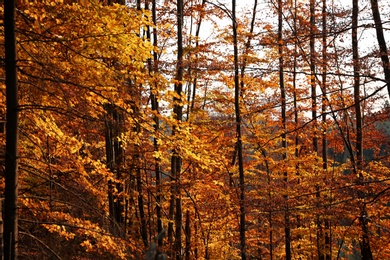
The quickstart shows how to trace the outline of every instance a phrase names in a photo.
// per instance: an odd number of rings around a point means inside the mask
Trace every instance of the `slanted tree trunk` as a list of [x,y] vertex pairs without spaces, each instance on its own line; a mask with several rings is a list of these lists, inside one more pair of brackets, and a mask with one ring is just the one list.
[[371,0],[371,7],[375,24],[377,39],[379,45],[380,55],[384,72],[389,96],[390,96],[390,65],[387,47],[386,45],[386,41],[384,35],[383,26],[380,15],[378,4],[378,0]]
[[17,211],[18,203],[17,204],[18,196],[18,124],[18,83],[17,78],[16,55],[15,17],[15,1],[8,0],[4,2],[4,41],[5,53],[6,93],[6,140],[5,163],[5,180],[4,203],[4,259],[17,259],[18,253],[18,215]]

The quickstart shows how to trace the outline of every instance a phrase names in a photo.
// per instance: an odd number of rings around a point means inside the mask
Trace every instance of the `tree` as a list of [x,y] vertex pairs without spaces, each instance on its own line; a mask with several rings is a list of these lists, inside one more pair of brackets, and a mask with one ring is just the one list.
[[240,209],[239,227],[240,233],[240,243],[241,259],[244,260],[246,259],[246,223],[245,218],[246,214],[245,209],[245,181],[242,145],[241,122],[241,113],[240,102],[241,92],[239,80],[238,48],[237,37],[236,5],[236,1],[234,0],[232,2],[232,19],[233,37],[234,59],[234,97],[236,133],[236,148],[238,160],[239,175],[240,199],[239,197]]
[[18,255],[18,194],[18,129],[19,125],[18,86],[16,55],[15,15],[15,1],[6,1],[4,4],[4,40],[5,54],[6,96],[6,107],[7,111],[6,118],[6,138],[5,161],[5,180],[4,203],[4,231],[3,235],[4,247],[4,259],[17,259]]
[[[18,29],[19,145],[18,251],[21,258],[43,258],[154,259],[163,252],[177,259],[258,259],[301,258],[337,259],[359,257],[386,259],[390,257],[389,219],[389,153],[388,108],[378,106],[386,97],[374,73],[383,67],[373,52],[358,42],[367,35],[373,15],[350,5],[328,5],[328,1],[272,1],[262,9],[256,0],[252,8],[242,8],[241,2],[189,1],[138,1],[124,4],[119,1],[20,2],[14,18]],[[5,83],[0,85],[0,101],[5,99]],[[168,239],[163,241],[165,224],[168,228]],[[4,178],[0,178],[0,188],[4,188]],[[206,24],[213,30],[201,30]]]
[[390,65],[387,47],[386,43],[383,29],[383,25],[382,23],[377,0],[372,0],[370,1],[371,5],[371,8],[374,20],[377,38],[377,39],[379,46],[380,55],[382,63],[382,65],[384,73],[389,95],[390,95]]
[[[131,115],[141,121],[140,115],[133,114],[130,101],[131,93],[127,93],[128,81],[139,86],[140,79],[145,80],[149,77],[143,73],[144,62],[149,58],[152,46],[133,33],[136,29],[148,24],[146,18],[131,19],[139,16],[135,11],[118,6],[86,5],[38,2],[29,4],[19,3],[16,19],[18,29],[20,88],[21,134],[20,143],[21,150],[20,163],[20,191],[23,196],[19,198],[20,212],[24,217],[19,223],[21,237],[19,241],[21,257],[41,255],[69,257],[73,254],[84,252],[86,256],[90,255],[123,258],[127,256],[141,254],[141,249],[134,247],[136,236],[129,239],[132,230],[126,235],[126,239],[112,236],[108,230],[108,217],[107,182],[112,181],[114,186],[120,184],[106,165],[104,154],[105,133],[104,104],[113,104],[126,117],[129,136],[136,124]],[[118,149],[128,144],[130,148],[134,143],[125,142],[126,138],[118,141],[118,135],[110,140]],[[111,55],[107,48],[108,44],[113,49],[123,49],[119,54]],[[121,173],[127,172],[129,164],[122,164]],[[91,18],[78,22],[74,22],[81,16]],[[128,218],[128,223],[136,219],[135,214]],[[74,250],[63,251],[68,247]],[[124,205],[120,204],[125,213]],[[122,218],[126,216],[118,214]]]
[[[322,153],[323,169],[325,172],[325,174],[328,174],[328,145],[327,130],[328,132],[327,116],[326,112],[327,108],[327,100],[328,102],[327,93],[327,76],[328,56],[327,51],[328,47],[327,36],[327,0],[322,0],[322,80],[321,84],[322,96],[322,105],[321,109],[322,117]],[[331,224],[329,219],[325,218],[324,222],[324,241],[324,254],[326,260],[331,260],[332,253],[331,238]]]
[[[284,78],[284,69],[283,46],[283,17],[282,0],[278,0],[278,38],[277,36],[278,44],[279,72],[279,84],[281,96],[281,112],[282,126],[283,132],[281,136],[282,140],[282,145],[283,149],[282,156],[283,161],[286,161],[288,157],[287,152],[287,118],[286,114],[287,110],[286,105],[286,94]],[[285,247],[286,259],[291,259],[291,232],[289,211],[288,200],[288,196],[285,196]],[[288,173],[285,168],[283,173],[284,177],[284,181],[287,188],[288,181]]]
[[[362,117],[360,95],[360,65],[359,61],[358,38],[358,20],[359,6],[357,0],[353,0],[352,21],[352,37],[353,59],[354,81],[354,96],[356,123],[356,160],[353,165],[354,169],[354,172],[359,179],[359,183],[364,183],[364,178],[362,170],[363,162],[363,136]],[[362,260],[369,260],[373,259],[370,245],[367,216],[369,214],[366,210],[366,206],[364,201],[360,208],[361,214],[359,220],[361,224],[362,228],[362,238],[360,242]]]
[[[169,223],[168,230],[168,238],[170,243],[174,245],[172,251],[176,260],[182,259],[182,225],[183,227],[182,216],[181,183],[182,159],[177,150],[173,150],[171,161],[171,174],[172,186],[170,206],[169,214],[175,224],[175,241],[172,243],[173,229],[173,221]],[[183,58],[183,37],[182,33],[183,27],[183,0],[178,0],[176,5],[177,25],[177,59],[175,85],[174,84],[175,95],[173,99],[174,106],[173,110],[175,122],[172,131],[172,135],[175,135],[181,127],[181,123],[183,116],[182,95],[182,84],[184,67]]]

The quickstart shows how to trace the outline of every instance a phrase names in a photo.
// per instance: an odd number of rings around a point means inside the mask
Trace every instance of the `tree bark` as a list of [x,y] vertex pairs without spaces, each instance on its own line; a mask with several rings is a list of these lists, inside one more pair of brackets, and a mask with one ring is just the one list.
[[[278,44],[279,66],[279,85],[281,93],[281,112],[283,133],[282,134],[282,146],[284,149],[282,156],[284,162],[288,159],[287,150],[287,133],[286,100],[286,93],[284,81],[284,69],[283,46],[283,17],[282,0],[278,0]],[[285,204],[285,214],[284,218],[285,222],[285,250],[286,260],[291,260],[291,234],[290,219],[290,215],[288,207],[288,196],[284,194]],[[285,169],[283,173],[284,177],[284,181],[286,186],[286,191],[288,188],[288,173]]]
[[[196,69],[192,70],[191,66],[189,66],[188,71],[188,77],[191,79],[192,83],[192,92],[191,89],[191,82],[188,83],[188,92],[187,103],[188,101],[187,107],[186,120],[189,121],[191,112],[194,110],[195,104],[196,93],[198,84],[198,72]],[[201,4],[202,8],[199,12],[199,22],[196,24],[195,39],[196,60],[198,60],[198,54],[199,40],[200,30],[203,18],[203,7],[206,5],[206,0],[202,0]],[[191,62],[191,54],[189,54],[189,58],[188,62],[192,63]],[[194,76],[193,74],[194,71]]]
[[18,215],[17,211],[18,205],[17,201],[18,199],[18,115],[18,83],[17,76],[16,53],[15,17],[15,0],[4,1],[4,36],[5,40],[4,44],[5,48],[6,97],[6,107],[7,111],[6,116],[6,133],[5,178],[4,205],[4,259],[17,259],[18,253]]
[[[182,217],[182,204],[180,183],[182,163],[182,159],[176,150],[174,150],[171,159],[171,178],[173,183],[170,205],[170,211],[169,213],[172,220],[174,217],[175,229],[175,240],[173,246],[173,253],[176,260],[182,260],[182,228],[183,224]],[[174,89],[177,95],[173,100],[174,104],[173,112],[177,125],[173,126],[172,135],[175,135],[183,117],[183,109],[181,97],[182,96],[183,64],[183,37],[182,33],[183,27],[183,0],[177,0],[177,56],[176,79]],[[171,221],[168,226],[168,238],[172,244],[173,228],[173,222]]]
[[[123,122],[123,115],[117,111],[117,109],[114,104],[105,104],[104,107],[106,111],[105,122],[106,132],[105,136],[106,152],[106,160],[107,168],[113,173],[116,180],[120,180],[122,175],[123,151],[121,144],[118,140]],[[114,190],[116,187],[117,193],[120,193],[123,189],[122,185],[118,183],[116,184],[109,180],[108,187],[109,214],[110,222],[110,230],[113,235],[118,236],[124,235],[122,231],[122,226],[120,225],[124,223],[124,220],[122,214],[124,210],[121,199],[114,194]]]
[[[352,21],[352,45],[353,59],[354,81],[354,100],[355,106],[356,128],[356,137],[355,141],[356,147],[356,157],[354,169],[355,170],[355,174],[359,179],[359,183],[364,183],[364,177],[362,173],[363,159],[363,136],[362,113],[360,103],[360,67],[358,45],[358,15],[359,9],[358,0],[353,0]],[[372,260],[373,258],[370,246],[368,224],[367,216],[367,212],[365,208],[365,204],[363,204],[360,214],[359,222],[360,222],[362,230],[362,235],[360,243],[362,260]],[[364,200],[364,196],[362,196],[361,191],[358,191],[358,196]]]
[[[328,62],[327,51],[327,0],[322,0],[322,88],[322,122],[323,126],[322,133],[322,151],[323,169],[327,175],[328,163],[328,155],[327,150],[328,150],[327,127],[327,118],[326,114],[327,104],[327,66]],[[331,238],[330,236],[331,232],[330,228],[331,228],[329,217],[324,220],[324,231],[325,229],[324,237],[324,252],[325,260],[331,260]]]
[[[157,228],[157,233],[159,234],[163,231],[162,216],[162,206],[161,208],[162,200],[162,191],[161,186],[162,182],[160,166],[160,159],[156,157],[154,165],[155,169],[156,187],[156,206]],[[156,134],[160,128],[159,116],[158,118],[159,108],[159,104],[156,91],[157,91],[157,83],[152,90],[151,88],[150,100],[151,98],[151,107],[154,114],[153,118],[154,124],[154,130]],[[151,73],[157,76],[158,70],[158,55],[157,51],[153,51],[153,64],[151,59],[148,60],[149,73]],[[157,48],[158,41],[156,28],[153,29],[153,37],[150,36],[151,28],[147,32],[147,36],[149,40],[152,40],[154,48]],[[151,7],[153,25],[157,23],[156,0],[152,0],[152,9]],[[159,151],[158,138],[155,136],[153,139],[154,151]],[[160,248],[162,246],[163,238],[157,241]],[[145,8],[147,11],[149,8],[149,1],[146,1]]]
[[185,231],[186,239],[185,254],[185,258],[186,260],[190,260],[191,244],[191,235],[190,218],[190,213],[188,209],[186,212],[186,220]]
[[236,123],[236,135],[237,139],[236,143],[238,160],[239,172],[239,183],[240,193],[239,197],[240,209],[240,221],[239,226],[241,259],[244,260],[246,259],[246,226],[245,197],[245,181],[243,159],[243,154],[241,132],[241,119],[240,102],[241,90],[239,80],[238,48],[237,41],[237,31],[236,8],[236,1],[232,0],[232,16],[233,36],[234,58],[234,80],[235,92],[234,96]]
[[379,46],[380,51],[380,55],[385,76],[385,79],[387,86],[389,96],[390,98],[390,66],[388,52],[384,35],[382,22],[381,19],[377,0],[371,0],[371,7],[375,24],[377,39]]

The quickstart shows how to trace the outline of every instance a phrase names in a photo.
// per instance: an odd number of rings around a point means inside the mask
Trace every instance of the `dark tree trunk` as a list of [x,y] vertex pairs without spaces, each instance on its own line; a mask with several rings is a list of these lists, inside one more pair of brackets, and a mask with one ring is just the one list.
[[[192,71],[192,66],[189,66],[188,71],[188,76],[192,81],[192,92],[191,89],[191,82],[188,83],[188,88],[187,103],[188,101],[186,116],[186,120],[189,121],[191,112],[194,110],[196,93],[198,81],[198,72],[196,69]],[[200,29],[202,24],[203,18],[203,13],[202,15],[203,10],[199,10],[199,21],[196,26],[195,37],[195,49],[197,50],[199,46],[199,41]],[[206,0],[202,0],[201,5],[203,7],[205,6],[206,2]],[[191,62],[191,54],[189,54],[189,58],[188,62]],[[197,52],[195,55],[197,60],[198,56],[199,56]]]
[[5,180],[4,203],[4,234],[3,238],[4,244],[4,259],[16,259],[18,255],[18,215],[17,211],[18,203],[17,204],[18,196],[18,136],[18,84],[17,77],[16,54],[15,18],[15,1],[8,0],[4,2],[4,30],[5,62],[6,84],[6,106],[7,110],[6,119],[6,140],[5,163]]
[[318,154],[318,143],[317,130],[316,132],[317,126],[317,106],[316,79],[316,74],[315,45],[316,24],[315,17],[315,0],[310,0],[310,44],[309,42],[310,48],[310,69],[311,75],[310,80],[311,90],[312,112],[312,119],[314,124],[313,139],[313,149],[316,154]]
[[[287,155],[287,137],[286,106],[286,92],[284,82],[284,70],[283,47],[283,17],[282,0],[278,0],[278,44],[279,66],[279,85],[281,93],[281,113],[283,133],[282,134],[282,146],[284,149],[282,156],[283,160],[286,161],[288,156]],[[291,260],[291,234],[290,219],[290,215],[288,207],[288,196],[286,195],[284,196],[285,202],[285,214],[284,218],[285,222],[285,250],[286,260]],[[286,191],[288,188],[288,173],[285,169],[283,173],[284,177],[284,181],[286,186]]]
[[[360,67],[358,47],[358,17],[359,9],[358,0],[353,0],[352,19],[352,43],[353,59],[354,81],[354,100],[355,106],[356,128],[356,138],[355,142],[356,146],[356,158],[354,168],[355,174],[359,179],[358,183],[364,183],[364,177],[362,173],[363,159],[363,135],[362,114],[360,102]],[[370,246],[368,224],[367,216],[367,212],[365,208],[365,204],[363,204],[360,214],[359,222],[360,222],[362,230],[362,235],[360,243],[362,260],[372,260],[373,258]],[[358,190],[358,196],[363,197],[362,200],[364,200],[364,195]]]
[[[328,166],[328,156],[327,151],[328,147],[327,132],[327,126],[326,122],[327,118],[326,114],[327,102],[327,63],[328,65],[327,58],[327,0],[322,0],[322,64],[323,62],[322,69],[322,121],[323,125],[322,144],[322,150],[323,168],[325,172],[327,172]],[[325,236],[324,241],[325,242],[324,249],[325,260],[331,260],[331,238],[330,236],[331,232],[331,228],[330,221],[327,217],[324,221]]]
[[[237,142],[237,148],[241,149],[236,151],[242,155],[238,154],[239,162],[240,184],[240,201],[242,205],[245,206],[245,181],[242,150],[241,135],[241,113],[240,102],[239,98],[242,97],[242,92],[245,86],[245,73],[247,62],[247,57],[246,55],[249,51],[251,47],[251,43],[255,26],[256,17],[258,1],[255,0],[252,12],[252,17],[250,26],[249,35],[245,44],[244,57],[241,68],[241,77],[239,89],[235,93],[235,95],[239,95],[235,101],[237,130],[237,135],[240,143]],[[246,251],[246,247],[245,220],[246,216],[245,207],[240,212],[240,233],[241,245]],[[235,58],[235,65],[239,66],[238,65],[238,58],[237,35],[237,28],[234,28],[234,45],[237,50],[234,54]],[[234,17],[233,21],[236,26],[238,26]],[[244,259],[246,258],[246,252],[243,251]],[[236,75],[235,77],[235,84],[236,82]],[[235,10],[234,15],[235,17]]]
[[363,155],[363,150],[362,146],[363,144],[362,121],[362,115],[360,103],[360,70],[358,46],[358,38],[357,34],[358,22],[358,0],[353,0],[352,28],[352,45],[353,59],[354,81],[354,102],[355,106],[356,126],[356,167],[357,173],[359,177],[362,177],[360,171],[362,169]]
[[[317,156],[319,152],[318,138],[317,135],[318,134],[317,111],[316,71],[316,64],[315,41],[316,29],[315,0],[310,0],[310,38],[309,42],[310,48],[310,69],[311,75],[310,79],[311,91],[312,113],[312,120],[314,125],[312,135],[313,133],[312,143],[313,141],[313,151]],[[325,260],[324,249],[324,235],[321,216],[318,213],[316,217],[317,232],[317,254],[319,260]],[[319,186],[317,184],[316,188],[317,206],[320,207],[320,201],[321,195],[319,190]]]
[[[123,151],[120,141],[117,140],[120,135],[122,126],[124,120],[122,114],[118,112],[116,107],[112,104],[104,105],[106,112],[105,124],[106,128],[105,140],[106,144],[106,163],[108,168],[113,173],[116,180],[120,180],[122,177]],[[115,185],[113,181],[109,181],[108,186],[109,213],[110,221],[110,228],[113,235],[119,236],[123,235],[122,228],[124,221],[122,214],[124,211],[124,207],[121,199],[115,195],[114,190],[116,189],[118,195],[123,189],[122,184],[116,183]]]
[[[138,194],[137,198],[138,202],[138,206],[140,222],[140,233],[145,247],[149,245],[148,236],[147,219],[146,219],[144,198],[143,191],[143,178],[141,169],[142,167],[141,153],[139,145],[135,145],[135,153],[133,158],[135,167],[134,167],[136,175],[137,189]],[[133,102],[132,109],[137,117],[139,114],[139,107],[140,93],[136,88],[134,92],[134,89],[131,94],[136,97]],[[141,127],[137,121],[133,129],[137,134],[141,132]],[[142,11],[141,4],[142,0],[137,0],[136,6],[138,11]],[[150,39],[150,34],[148,29],[147,31],[148,35],[148,39]],[[145,6],[146,8],[148,4],[146,0]]]
[[[168,226],[168,240],[172,246],[173,228],[173,218],[175,225],[175,240],[173,246],[174,259],[178,260],[182,260],[182,228],[183,224],[182,217],[182,206],[180,180],[181,176],[182,160],[177,151],[173,151],[171,159],[171,171],[172,187],[172,191],[169,214],[171,219],[171,221]],[[177,0],[177,53],[176,82],[174,88],[177,95],[173,100],[174,104],[173,112],[176,120],[176,124],[180,125],[183,117],[183,108],[181,98],[182,94],[183,66],[183,37],[182,33],[183,27],[183,0]],[[173,125],[172,135],[176,135],[177,127]]]
[[[157,228],[157,233],[159,234],[163,231],[162,218],[162,209],[161,205],[162,201],[161,177],[160,164],[160,159],[156,157],[154,166],[155,168],[156,188],[157,192],[156,197],[156,206]],[[159,112],[159,104],[156,91],[157,91],[157,84],[151,89],[151,93],[150,95],[152,111],[154,111],[153,122],[154,120],[154,130],[156,134],[159,131],[160,125],[158,114]],[[149,73],[157,75],[158,71],[158,54],[155,50],[153,53],[153,61],[149,58],[148,63]],[[147,34],[148,39],[152,41],[155,48],[157,48],[157,32],[155,27],[153,30],[153,37],[150,36],[151,28],[148,29]],[[152,18],[153,24],[157,24],[156,0],[152,0]],[[158,138],[154,136],[153,141],[154,147],[154,151],[159,151]],[[157,241],[160,248],[162,246],[163,238]],[[148,10],[149,8],[149,1],[147,1],[145,5],[145,9]]]
[[383,25],[381,19],[377,0],[371,0],[371,6],[376,29],[377,39],[379,46],[380,51],[380,55],[384,72],[389,96],[390,96],[390,66],[388,53],[385,39],[383,29]]
[[239,80],[238,48],[237,43],[237,32],[236,9],[236,1],[232,0],[232,20],[233,30],[234,64],[234,75],[235,97],[235,105],[236,127],[236,135],[237,139],[236,143],[238,160],[239,172],[239,181],[240,195],[239,199],[240,207],[240,221],[239,225],[240,235],[240,243],[241,259],[244,260],[246,259],[246,226],[245,197],[245,181],[243,159],[243,153],[241,133],[241,121],[240,100],[241,92]]
[[186,239],[185,254],[185,258],[186,260],[190,260],[191,244],[191,235],[190,218],[190,213],[188,209],[186,212],[186,220],[185,231]]

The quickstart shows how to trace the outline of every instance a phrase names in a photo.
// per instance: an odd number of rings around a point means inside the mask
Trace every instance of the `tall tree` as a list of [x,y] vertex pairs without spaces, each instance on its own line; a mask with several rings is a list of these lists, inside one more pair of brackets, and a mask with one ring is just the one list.
[[[359,179],[358,183],[361,185],[364,185],[363,166],[363,133],[362,116],[360,94],[360,63],[359,58],[358,35],[358,24],[359,4],[359,0],[353,0],[352,21],[352,50],[353,60],[354,82],[354,103],[356,122],[356,138],[355,142],[356,150],[356,159],[354,165],[354,173]],[[362,229],[362,237],[360,243],[361,251],[361,255],[363,260],[372,260],[373,258],[370,245],[367,214],[366,205],[365,199],[361,191],[358,191],[359,196],[363,201],[360,207],[360,214],[359,221],[361,225]]]
[[[156,197],[156,207],[157,229],[157,233],[161,234],[163,230],[162,215],[162,188],[161,190],[162,178],[160,160],[159,158],[155,158],[155,162],[154,165],[155,169],[156,187],[157,192]],[[151,59],[148,60],[149,73],[150,73],[157,78],[159,68],[158,65],[158,54],[157,50],[158,42],[158,33],[156,28],[153,28],[153,33],[151,36],[151,27],[147,31],[148,39],[152,41],[154,46],[153,55],[153,60]],[[152,110],[154,113],[153,119],[154,123],[154,130],[156,134],[159,131],[160,127],[159,111],[158,90],[158,84],[159,83],[155,82],[151,87],[150,93],[151,105]],[[153,24],[157,25],[157,19],[156,0],[152,0],[151,3],[152,20]],[[154,135],[153,140],[153,144],[155,152],[159,152],[158,137]],[[145,9],[148,10],[149,8],[149,2],[150,1],[146,0]],[[162,246],[163,239],[158,239],[158,246]]]
[[382,65],[385,77],[385,79],[387,86],[389,97],[390,95],[390,67],[389,56],[386,43],[383,27],[383,23],[382,22],[378,5],[378,0],[371,0],[371,7],[375,24],[377,39],[379,46],[380,56],[382,61]]
[[[322,84],[321,88],[322,92],[322,105],[321,109],[322,117],[322,151],[323,169],[326,175],[327,174],[328,164],[328,141],[327,134],[328,130],[327,121],[327,113],[326,115],[328,97],[327,99],[327,68],[328,64],[327,43],[327,0],[322,0]],[[331,240],[330,233],[331,235],[330,225],[330,221],[327,217],[324,221],[324,252],[325,260],[331,260]]]
[[242,141],[241,124],[242,124],[240,103],[241,91],[239,79],[239,67],[237,26],[238,26],[236,15],[236,1],[232,0],[232,19],[233,37],[234,59],[234,99],[236,126],[236,148],[238,160],[239,180],[239,185],[240,193],[239,197],[240,217],[239,223],[240,243],[241,259],[244,260],[246,259],[246,232],[245,191],[245,178],[244,173],[243,152]]
[[[284,74],[284,63],[283,50],[284,46],[283,35],[283,4],[282,0],[278,0],[277,13],[278,11],[278,32],[277,36],[278,48],[279,72],[279,85],[281,96],[280,95],[281,105],[282,133],[281,137],[282,139],[282,147],[283,149],[282,154],[282,158],[285,163],[288,158],[287,143],[287,114],[286,92]],[[285,224],[284,230],[285,236],[285,250],[286,260],[291,260],[291,237],[290,216],[288,202],[288,198],[285,194],[285,214],[284,218]],[[283,171],[285,185],[286,191],[288,188],[288,173],[286,167]]]
[[[318,142],[318,138],[317,107],[317,102],[316,69],[316,54],[315,47],[316,29],[316,25],[315,0],[310,0],[310,33],[309,37],[310,55],[310,80],[311,90],[312,116],[312,120],[314,125],[313,130],[313,153],[317,156],[319,151]],[[324,251],[323,230],[321,217],[318,213],[316,217],[317,233],[317,248],[318,260],[325,260]],[[317,191],[316,196],[319,201],[321,195],[319,190],[319,186],[316,186]]]
[[4,203],[4,233],[3,237],[4,245],[4,259],[17,259],[18,255],[18,174],[18,129],[19,125],[18,120],[18,86],[16,56],[15,14],[15,1],[11,0],[4,2],[4,36],[5,58],[6,88],[6,107],[7,111],[6,118],[6,140],[5,163],[5,180]]
[[[182,233],[183,221],[181,193],[181,182],[180,184],[182,165],[182,159],[178,150],[174,150],[171,159],[171,168],[172,190],[169,215],[174,218],[175,228],[175,240],[173,244],[173,251],[175,259],[178,260],[182,259]],[[173,97],[174,106],[173,111],[175,122],[172,131],[173,136],[180,130],[183,114],[182,88],[183,88],[183,73],[184,69],[183,64],[183,0],[178,0],[176,5],[177,37],[177,48],[176,73],[174,89],[176,95]],[[168,228],[168,238],[172,244],[173,228],[173,222],[170,222]]]

